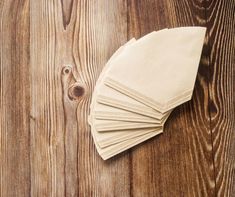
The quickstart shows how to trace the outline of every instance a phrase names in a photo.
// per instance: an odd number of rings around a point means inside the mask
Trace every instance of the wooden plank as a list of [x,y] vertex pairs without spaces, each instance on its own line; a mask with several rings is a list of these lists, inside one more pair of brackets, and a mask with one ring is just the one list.
[[[131,177],[133,182],[131,190],[133,196],[215,196],[215,186],[213,166],[212,147],[210,125],[210,117],[208,111],[208,68],[207,43],[204,48],[200,65],[199,72],[192,101],[189,102],[177,108],[170,117],[165,127],[164,134],[149,141],[133,149],[132,158],[132,167]],[[190,25],[198,25],[205,26],[205,9],[202,1],[177,1],[171,0],[165,1],[155,0],[157,1],[150,0],[138,1],[130,0],[128,5],[129,17],[129,36],[140,36],[152,31],[168,27],[172,27]]]
[[29,145],[29,96],[29,0],[1,0],[0,3],[0,196],[27,196],[30,191],[30,183],[29,158],[30,160]]
[[207,17],[208,29],[210,37],[209,41],[210,51],[209,55],[210,65],[209,92],[210,96],[209,106],[211,119],[211,124],[213,145],[215,170],[216,186],[216,190],[217,196],[235,196],[235,175],[234,171],[235,157],[235,98],[234,94],[235,90],[235,46],[235,1],[232,0],[228,1],[207,1]]
[[34,196],[108,196],[111,194],[115,196],[129,196],[129,167],[128,154],[117,157],[107,162],[103,161],[96,152],[87,122],[87,118],[91,94],[96,80],[105,63],[114,51],[122,44],[126,41],[126,4],[122,1],[108,1],[103,0],[99,1],[92,0],[88,1],[51,1],[44,0],[40,1],[31,1],[31,14],[30,18],[31,22],[30,32],[31,38],[31,103],[31,122],[30,126],[31,132],[31,195]]
[[[234,1],[211,1],[143,0],[107,1],[83,0],[79,1],[67,0],[56,1],[0,0],[0,196],[143,196],[235,196],[235,177],[234,172],[235,156],[234,96],[235,58]],[[201,25],[209,28],[197,79],[193,100],[177,108],[171,116],[166,126],[164,134],[107,161],[103,161],[96,152],[87,122],[91,94],[98,76],[108,59],[118,47],[134,36],[138,38],[154,30],[185,25]]]

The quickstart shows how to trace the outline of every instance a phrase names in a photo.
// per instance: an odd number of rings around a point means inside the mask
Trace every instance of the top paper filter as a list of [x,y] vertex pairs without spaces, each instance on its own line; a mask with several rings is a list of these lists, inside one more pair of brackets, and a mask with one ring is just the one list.
[[134,43],[126,47],[120,55],[113,60],[111,67],[106,75],[105,84],[137,100],[138,101],[163,113],[191,99],[201,54],[206,28],[202,27],[179,27],[181,28],[165,29],[157,32],[153,32],[145,36]]

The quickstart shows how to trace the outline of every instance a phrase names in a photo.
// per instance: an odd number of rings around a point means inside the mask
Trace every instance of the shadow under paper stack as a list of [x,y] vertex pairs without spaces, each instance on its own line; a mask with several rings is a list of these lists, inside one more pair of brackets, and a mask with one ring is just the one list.
[[179,27],[181,28],[165,29],[151,33],[137,40],[133,38],[123,46],[116,51],[107,63],[102,72],[96,84],[94,91],[90,108],[89,122],[96,147],[99,154],[105,160],[159,134],[163,133],[163,127],[172,110],[179,105],[191,99],[193,91],[204,40],[206,28],[202,27]]

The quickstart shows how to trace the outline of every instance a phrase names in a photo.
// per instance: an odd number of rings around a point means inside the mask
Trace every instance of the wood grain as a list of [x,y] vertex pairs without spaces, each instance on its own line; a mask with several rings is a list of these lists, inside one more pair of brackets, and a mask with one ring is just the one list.
[[[133,170],[132,168],[133,190],[133,196],[143,196],[143,194],[151,196],[158,194],[161,196],[215,196],[215,184],[213,166],[212,147],[210,126],[209,115],[207,110],[208,106],[208,81],[207,77],[208,63],[206,54],[203,53],[195,90],[192,101],[189,102],[177,108],[171,116],[165,127],[164,134],[134,149],[132,156]],[[188,1],[147,1],[130,1],[129,7],[130,19],[130,34],[138,34],[143,35],[149,32],[167,27],[173,27],[191,25],[196,25],[205,26],[205,9],[203,3]],[[150,9],[152,14],[147,14]],[[164,10],[164,12],[158,12],[158,10]],[[206,51],[207,45],[206,43],[204,51]],[[171,13],[169,16],[165,13]],[[144,22],[149,20],[149,23]]]
[[16,1],[10,0],[5,1],[0,1],[0,196],[28,196],[30,189],[30,177],[29,164],[30,160],[29,135],[29,118],[28,116],[30,108],[29,103],[29,73],[30,75],[29,66],[29,1],[27,0]]
[[210,125],[212,133],[213,147],[213,151],[215,170],[216,192],[217,196],[235,196],[235,121],[235,98],[234,94],[235,90],[235,16],[235,1],[207,1],[207,24],[210,37],[209,42],[210,48],[209,59],[210,63],[209,78],[209,92],[210,96],[209,107],[211,121]]
[[[46,196],[74,196],[81,195],[96,196],[97,194],[101,196],[108,196],[109,194],[125,196],[129,195],[129,170],[128,157],[123,156],[115,159],[112,163],[103,161],[98,155],[94,147],[87,121],[87,117],[89,109],[90,97],[96,80],[101,70],[108,58],[118,47],[126,41],[126,26],[124,26],[126,19],[126,15],[122,15],[122,10],[126,9],[122,2],[114,2],[100,1],[97,5],[95,1],[87,1],[73,2],[71,13],[67,13],[68,10],[61,7],[70,2],[56,3],[46,0],[44,1],[31,1],[31,60],[32,69],[31,72],[31,94],[32,98],[31,107],[31,116],[35,118],[31,121],[31,151],[32,155],[31,160],[31,192],[32,196],[38,196],[42,193]],[[64,22],[64,17],[69,15],[70,21]],[[120,35],[113,36],[115,32],[120,32]],[[100,28],[101,23],[107,28]],[[119,180],[123,180],[117,186],[116,184]],[[92,13],[100,13],[98,16]],[[107,43],[113,43],[108,46]]]
[[[0,0],[0,197],[17,196],[121,196],[229,196],[235,196],[235,100],[235,81],[235,40],[235,4],[234,0],[209,1],[191,0],[187,1],[167,0],[108,0],[63,0],[57,1],[39,0]],[[168,27],[186,26],[187,25],[200,25],[208,28],[194,93],[193,100],[177,108],[170,117],[165,128],[165,133],[107,161],[103,161],[96,151],[87,121],[91,96],[96,81],[104,65],[117,48],[133,37],[138,38],[152,31]]]

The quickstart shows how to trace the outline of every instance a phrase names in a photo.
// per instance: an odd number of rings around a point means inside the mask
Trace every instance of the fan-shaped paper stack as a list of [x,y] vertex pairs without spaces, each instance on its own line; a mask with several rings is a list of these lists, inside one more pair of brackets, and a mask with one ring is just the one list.
[[146,140],[163,132],[163,126],[172,110],[179,105],[191,99],[205,35],[206,29],[203,27],[179,27],[181,28],[166,29],[148,34],[138,40],[132,39],[114,53],[104,68],[96,84],[93,95],[90,110],[89,122],[96,147],[99,153],[103,159],[107,159]]

